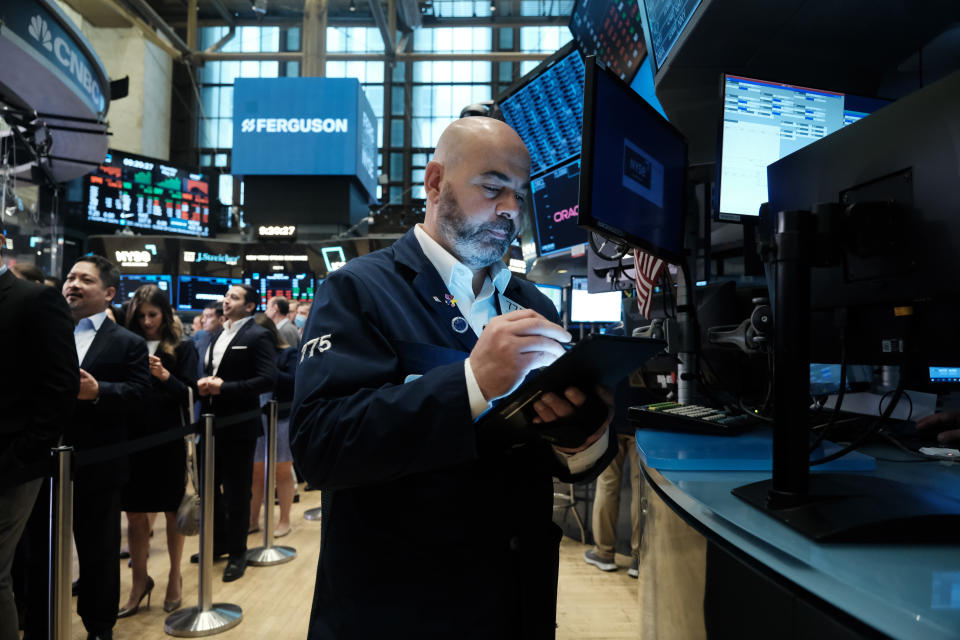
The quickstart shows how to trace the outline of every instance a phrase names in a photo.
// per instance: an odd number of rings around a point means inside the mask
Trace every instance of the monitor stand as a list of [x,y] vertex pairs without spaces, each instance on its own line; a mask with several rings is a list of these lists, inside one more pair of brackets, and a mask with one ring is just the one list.
[[772,479],[735,488],[733,494],[804,535],[818,541],[875,542],[903,542],[916,543],[960,540],[960,500],[928,489],[872,476],[849,474],[809,474],[809,438],[805,418],[809,401],[810,250],[815,220],[809,211],[787,211],[777,213],[775,232],[776,262],[774,403],[773,470]]

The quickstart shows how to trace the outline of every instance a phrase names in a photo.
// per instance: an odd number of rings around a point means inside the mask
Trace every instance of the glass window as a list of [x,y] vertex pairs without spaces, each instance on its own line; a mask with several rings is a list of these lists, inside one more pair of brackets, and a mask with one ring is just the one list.
[[218,167],[223,167],[227,166],[227,154],[223,153],[215,154],[214,165]]
[[229,206],[233,204],[233,176],[229,174],[219,174],[218,196],[220,201],[223,205]]
[[551,53],[557,50],[572,39],[571,31],[566,26],[558,27],[550,26],[546,27],[521,27],[520,32],[521,49],[526,52],[547,52]]

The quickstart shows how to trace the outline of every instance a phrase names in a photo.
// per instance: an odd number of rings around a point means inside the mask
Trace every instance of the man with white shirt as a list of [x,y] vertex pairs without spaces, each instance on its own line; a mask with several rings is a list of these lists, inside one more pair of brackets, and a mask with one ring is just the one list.
[[[73,265],[65,280],[62,291],[75,323],[74,338],[80,369],[80,386],[74,415],[65,425],[64,444],[74,446],[81,464],[85,452],[126,440],[127,418],[139,404],[150,383],[147,345],[142,338],[117,325],[107,317],[106,309],[119,289],[119,274],[115,266],[103,257],[91,255],[82,257]],[[120,502],[121,490],[128,473],[127,459],[123,457],[78,468],[75,475],[74,492],[74,535],[79,563],[78,612],[90,638],[111,638],[118,610],[120,580],[117,553],[121,539]]]
[[[229,289],[223,300],[223,314],[226,319],[222,329],[211,336],[210,344],[201,355],[205,374],[196,384],[204,405],[204,411],[211,411],[220,419],[260,409],[260,394],[272,391],[277,379],[275,340],[271,334],[252,320],[259,297],[250,285],[236,285]],[[223,575],[224,582],[234,581],[244,575],[246,564],[246,545],[249,520],[254,452],[257,438],[263,433],[262,419],[258,415],[216,431],[215,443],[214,556],[230,556]]]
[[299,344],[300,333],[294,324],[290,322],[288,316],[290,309],[290,302],[285,298],[281,296],[277,296],[269,299],[267,304],[266,315],[274,322],[279,333],[284,342],[291,346],[297,347]]
[[[308,638],[315,639],[393,636],[480,638],[553,638],[555,625],[559,529],[552,521],[552,475],[570,481],[590,481],[609,462],[616,447],[606,419],[584,426],[590,435],[576,449],[555,449],[539,438],[524,438],[501,447],[489,447],[475,419],[519,384],[528,373],[557,359],[571,336],[559,325],[554,305],[531,284],[511,276],[501,259],[517,233],[529,175],[529,155],[518,135],[505,123],[480,116],[455,121],[442,135],[425,173],[426,220],[389,248],[353,260],[329,276],[316,295],[315,306],[303,334],[291,425],[293,457],[309,482],[323,490],[324,531]],[[534,406],[541,422],[570,417],[594,390],[568,388],[563,395],[545,394]]]

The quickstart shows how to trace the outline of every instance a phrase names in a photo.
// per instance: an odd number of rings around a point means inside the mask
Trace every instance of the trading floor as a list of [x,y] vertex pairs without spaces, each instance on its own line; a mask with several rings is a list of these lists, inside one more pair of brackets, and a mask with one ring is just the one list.
[[[301,500],[293,505],[291,519],[294,525],[291,534],[277,540],[277,544],[294,547],[298,554],[294,561],[270,567],[249,567],[245,579],[225,584],[220,578],[224,561],[214,564],[213,601],[231,603],[243,608],[243,620],[239,626],[216,636],[225,640],[265,638],[272,640],[302,639],[306,634],[320,545],[320,522],[303,520],[303,511],[320,506],[320,492],[300,492]],[[640,611],[637,605],[638,582],[627,575],[629,557],[618,555],[619,571],[610,573],[601,572],[583,562],[583,552],[590,547],[564,536],[560,549],[560,565],[557,612],[558,640],[606,640],[637,639],[640,633]],[[150,547],[149,571],[156,583],[150,607],[131,617],[118,620],[115,630],[118,637],[142,640],[167,640],[172,637],[163,632],[163,621],[167,615],[162,608],[168,562],[163,516],[156,520]],[[198,578],[197,567],[188,562],[189,555],[197,551],[199,536],[186,539],[183,564],[183,606],[196,606]],[[87,634],[73,607],[72,640],[83,640]],[[130,570],[125,567],[126,560],[121,567],[121,594],[128,595],[130,587]],[[247,545],[252,548],[262,545],[262,532],[251,535]],[[74,555],[74,579],[77,574],[76,559]]]

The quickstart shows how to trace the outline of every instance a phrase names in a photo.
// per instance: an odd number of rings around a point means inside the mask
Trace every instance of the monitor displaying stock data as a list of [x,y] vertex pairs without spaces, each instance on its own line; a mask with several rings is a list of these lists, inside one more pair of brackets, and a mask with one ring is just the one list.
[[762,204],[768,201],[767,172],[768,165],[861,119],[887,103],[886,101],[811,88],[732,75],[724,75],[723,120],[718,182],[719,199],[716,216],[719,220],[738,221],[742,216],[757,217]]
[[530,153],[531,159],[530,173],[534,175],[568,160],[580,153],[583,105],[584,66],[582,57],[574,43],[569,43],[522,78],[502,96],[498,100],[504,119],[521,137]]
[[83,180],[86,220],[91,223],[138,229],[154,232],[206,237],[210,235],[209,181],[206,176],[173,166],[163,161],[111,150],[100,165]]
[[260,310],[266,310],[268,301],[272,298],[280,296],[290,300],[313,300],[315,288],[313,275],[308,273],[291,274],[283,273],[264,273],[254,272],[243,280],[248,284],[252,286],[258,293],[260,297]]
[[563,288],[559,286],[540,284],[535,284],[536,288],[543,294],[551,300],[557,311],[558,315],[563,316]]
[[659,70],[664,63],[699,6],[703,0],[643,0],[644,9],[641,16],[648,34],[648,39],[654,62],[654,71]]
[[571,32],[583,55],[595,55],[603,64],[628,84],[632,81],[647,53],[641,19],[639,0],[577,0],[572,12],[569,24]]

